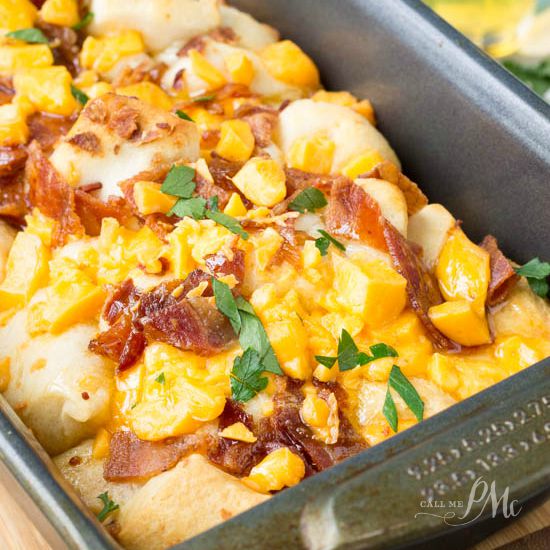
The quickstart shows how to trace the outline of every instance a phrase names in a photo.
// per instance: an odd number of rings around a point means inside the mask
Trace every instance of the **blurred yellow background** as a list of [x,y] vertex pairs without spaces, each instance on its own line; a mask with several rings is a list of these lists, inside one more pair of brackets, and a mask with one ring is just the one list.
[[545,99],[550,102],[550,0],[424,0],[430,7],[487,52],[502,62],[504,66]]

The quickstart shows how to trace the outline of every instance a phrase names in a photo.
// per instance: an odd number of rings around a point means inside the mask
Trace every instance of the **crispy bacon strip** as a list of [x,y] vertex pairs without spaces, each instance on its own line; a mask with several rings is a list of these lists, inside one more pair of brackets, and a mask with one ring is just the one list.
[[387,246],[380,208],[376,202],[365,191],[350,180],[346,179],[335,184],[332,189],[326,213],[326,225],[329,232],[335,235],[340,235],[350,239],[359,240],[375,248],[386,251]]
[[497,239],[491,235],[487,235],[483,240],[480,246],[486,250],[490,255],[490,272],[491,276],[487,296],[487,306],[493,306],[505,300],[508,294],[518,281],[520,277],[515,272],[510,262],[499,249]]
[[44,155],[38,143],[34,141],[28,148],[29,156],[26,166],[26,178],[29,184],[29,196],[31,204],[38,207],[43,213],[57,221],[52,241],[55,247],[64,244],[70,234],[80,236],[84,235],[84,228],[76,212],[74,191],[55,169]]
[[240,284],[244,278],[244,265],[245,255],[243,251],[239,249],[234,249],[232,258],[228,259],[226,255],[220,252],[209,255],[204,259],[207,267],[216,277],[220,277],[233,274]]
[[87,234],[94,236],[99,235],[103,218],[110,217],[117,219],[123,226],[131,219],[133,214],[130,206],[126,200],[120,197],[111,196],[105,203],[90,193],[80,189],[75,189],[75,209],[85,229]]
[[191,435],[155,442],[142,440],[130,431],[118,431],[113,434],[110,443],[110,455],[104,466],[104,478],[109,481],[121,482],[138,481],[149,478],[168,470],[176,465],[178,461],[188,455],[201,449],[204,444],[204,440],[195,435]]
[[204,297],[187,298],[187,293],[203,281],[210,281],[211,275],[196,269],[183,281],[177,280],[162,284],[147,292],[142,292],[135,288],[131,281],[127,281],[117,288],[107,302],[103,314],[111,326],[89,342],[89,349],[93,352],[107,357],[118,363],[119,372],[123,371],[135,363],[141,355],[148,341],[162,341],[183,350],[191,350],[202,355],[210,355],[218,352],[236,337],[228,320]]
[[301,191],[309,187],[315,187],[326,192],[330,192],[332,188],[349,180],[345,176],[332,174],[330,175],[324,175],[307,172],[294,168],[285,168],[286,182],[288,193],[289,196],[297,191]]
[[[254,431],[259,439],[254,443],[232,442],[219,438],[217,446],[209,446],[208,456],[210,460],[233,475],[248,475],[250,469],[270,452],[281,447],[288,447],[301,457],[305,464],[307,476],[323,470],[364,449],[367,445],[353,429],[341,411],[339,437],[335,444],[328,446],[314,438],[310,429],[300,418],[300,408],[304,398],[300,388],[303,383],[285,378],[275,381],[279,386],[274,397],[274,413],[269,417],[262,419]],[[238,404],[228,402],[220,419],[220,428],[241,420],[250,430],[254,428],[251,417],[245,413]]]
[[359,176],[363,178],[373,178],[385,180],[397,186],[403,193],[406,201],[409,216],[415,213],[428,204],[428,199],[420,189],[418,185],[401,173],[395,164],[389,161],[383,161],[377,165],[370,171]]
[[443,335],[433,324],[428,315],[429,307],[442,303],[442,298],[433,278],[424,266],[419,256],[415,251],[412,244],[404,238],[398,230],[388,221],[384,220],[383,225],[384,236],[391,256],[394,268],[407,280],[407,292],[410,305],[419,317],[426,330],[428,336],[437,350],[444,351],[460,351],[460,346]]
[[272,136],[278,121],[278,111],[270,107],[250,104],[245,104],[238,108],[234,116],[247,122],[250,126],[256,142],[256,146],[261,148],[269,146],[272,140]]

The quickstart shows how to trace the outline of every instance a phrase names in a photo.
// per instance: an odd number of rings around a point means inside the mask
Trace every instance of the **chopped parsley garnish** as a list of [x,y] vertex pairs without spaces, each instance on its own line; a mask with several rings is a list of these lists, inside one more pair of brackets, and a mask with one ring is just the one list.
[[297,211],[304,214],[306,211],[313,212],[317,209],[322,208],[328,204],[324,194],[318,189],[313,187],[309,187],[298,194],[290,203],[288,207],[291,210]]
[[155,383],[156,382],[160,384],[165,384],[165,376],[164,372],[160,373],[155,379]]
[[393,431],[397,433],[398,425],[398,416],[396,406],[388,387],[386,391],[386,394],[382,411],[385,417]]
[[520,64],[514,61],[506,60],[502,63],[509,71],[535,91],[538,95],[543,95],[546,91],[550,89],[550,60],[548,58],[536,65],[528,65]]
[[236,302],[228,285],[215,278],[212,278],[212,286],[217,308],[220,312],[228,318],[236,334],[239,334],[241,330],[241,319]]
[[7,33],[5,36],[30,43],[42,43],[46,44],[49,42],[48,39],[40,29],[32,28],[27,28],[25,29],[21,29]]
[[176,113],[177,116],[181,119],[186,120],[191,122],[195,122],[194,121],[188,114],[181,110],[177,110]]
[[318,362],[326,367],[330,368],[338,361],[340,371],[350,370],[358,366],[361,366],[378,359],[386,357],[397,357],[398,355],[395,349],[388,345],[383,343],[374,344],[369,348],[372,355],[359,351],[351,335],[343,328],[338,343],[338,353],[337,357],[320,356],[314,356]]
[[392,396],[390,392],[390,388],[394,390],[398,393],[417,419],[419,421],[423,420],[424,408],[424,404],[418,393],[414,387],[405,376],[397,365],[393,365],[390,373],[387,392],[383,408],[383,413],[394,432],[397,432],[398,422],[397,410]]
[[234,218],[230,216],[219,211],[216,206],[216,208],[207,209],[205,213],[206,217],[225,227],[230,231],[240,236],[245,240],[249,239],[249,234],[244,230],[239,222]]
[[550,263],[546,262],[541,262],[537,256],[519,268],[515,268],[515,271],[518,275],[525,276],[532,290],[539,296],[544,298],[548,297],[549,289],[549,285],[547,279],[550,274]]
[[195,171],[193,168],[186,166],[172,166],[161,186],[161,191],[166,194],[176,196],[180,198],[187,199],[191,198],[192,194],[195,189],[196,185],[194,181]]
[[119,505],[114,502],[114,501],[110,499],[108,492],[104,492],[96,497],[101,500],[103,504],[103,508],[97,515],[98,520],[101,522],[105,520],[107,516],[116,510],[119,509]]
[[[252,369],[252,365],[256,365],[255,369],[259,372],[269,372],[280,375],[283,373],[269,340],[264,327],[251,305],[241,296],[235,298],[227,284],[213,278],[212,282],[214,295],[217,308],[221,313],[227,317],[238,336],[242,349],[254,351],[258,358],[256,363],[253,356],[247,356],[246,361],[240,368]],[[237,400],[246,401],[250,399],[263,388],[251,394],[251,388],[256,386],[251,385],[242,395],[250,395],[247,399],[237,398],[233,390],[233,398]],[[234,384],[238,384],[240,377],[236,375],[235,382],[232,378],[232,389]],[[243,354],[242,362],[245,356]]]
[[200,197],[191,197],[196,187],[194,180],[196,173],[193,168],[186,166],[173,166],[168,173],[161,187],[161,191],[166,194],[178,197],[179,199],[169,211],[168,215],[175,215],[182,218],[186,216],[199,220],[207,218],[225,227],[232,232],[247,240],[249,235],[242,227],[240,223],[234,218],[218,210],[218,197],[212,197],[207,201]]
[[205,215],[206,203],[205,199],[198,197],[185,199],[180,198],[170,210],[167,214],[170,215],[175,215],[182,218],[187,216],[199,220],[204,219]]
[[81,105],[85,105],[89,101],[89,97],[81,90],[72,84],[70,85],[71,93],[73,96]]
[[192,100],[193,102],[198,103],[208,102],[214,100],[216,97],[215,93],[210,95],[200,96],[201,97],[193,98]]
[[340,242],[331,236],[330,234],[323,230],[317,230],[322,236],[315,240],[315,244],[316,248],[320,251],[322,257],[327,254],[330,244],[334,245],[337,248],[342,251],[346,251],[346,247]]
[[258,353],[252,348],[247,348],[241,357],[235,357],[230,377],[232,397],[235,401],[245,402],[248,401],[261,391],[267,387],[268,382],[268,378],[261,375],[265,369],[261,361]]
[[84,15],[84,16],[79,22],[72,26],[73,30],[81,30],[85,27],[90,24],[94,17],[94,13],[93,12],[89,12]]

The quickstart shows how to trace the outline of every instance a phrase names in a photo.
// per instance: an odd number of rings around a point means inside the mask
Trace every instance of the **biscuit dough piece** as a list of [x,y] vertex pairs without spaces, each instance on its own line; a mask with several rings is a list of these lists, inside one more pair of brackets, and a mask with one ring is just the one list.
[[98,193],[101,199],[106,200],[110,195],[123,196],[118,183],[142,172],[153,171],[169,166],[175,162],[192,162],[198,160],[200,136],[195,124],[181,119],[177,116],[132,97],[106,94],[88,103],[65,138],[55,149],[50,159],[54,167],[74,186],[100,182],[103,186]]

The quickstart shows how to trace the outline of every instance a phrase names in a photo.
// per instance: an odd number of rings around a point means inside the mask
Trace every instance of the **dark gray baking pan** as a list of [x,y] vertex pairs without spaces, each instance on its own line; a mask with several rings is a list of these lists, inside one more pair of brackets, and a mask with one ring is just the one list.
[[[550,257],[550,107],[421,4],[412,0],[242,0],[233,3],[280,29],[283,35],[297,41],[318,63],[328,89],[347,89],[374,102],[381,128],[402,159],[405,172],[421,185],[432,201],[442,202],[462,221],[468,234],[478,239],[489,232],[497,236],[504,251],[521,263],[535,256]],[[275,496],[270,501],[178,546],[179,550],[302,548],[314,550],[395,548],[413,545],[424,548],[464,548],[500,523],[492,518],[491,485],[502,516],[503,500],[508,522],[533,497],[544,495],[550,486],[550,360],[546,360],[329,470]],[[55,546],[99,550],[117,548],[64,482],[15,416],[5,408],[0,417],[0,454],[6,470],[24,487],[24,507],[35,512],[37,525]],[[465,514],[473,486],[473,501],[469,514]],[[426,507],[429,500],[445,507]]]

